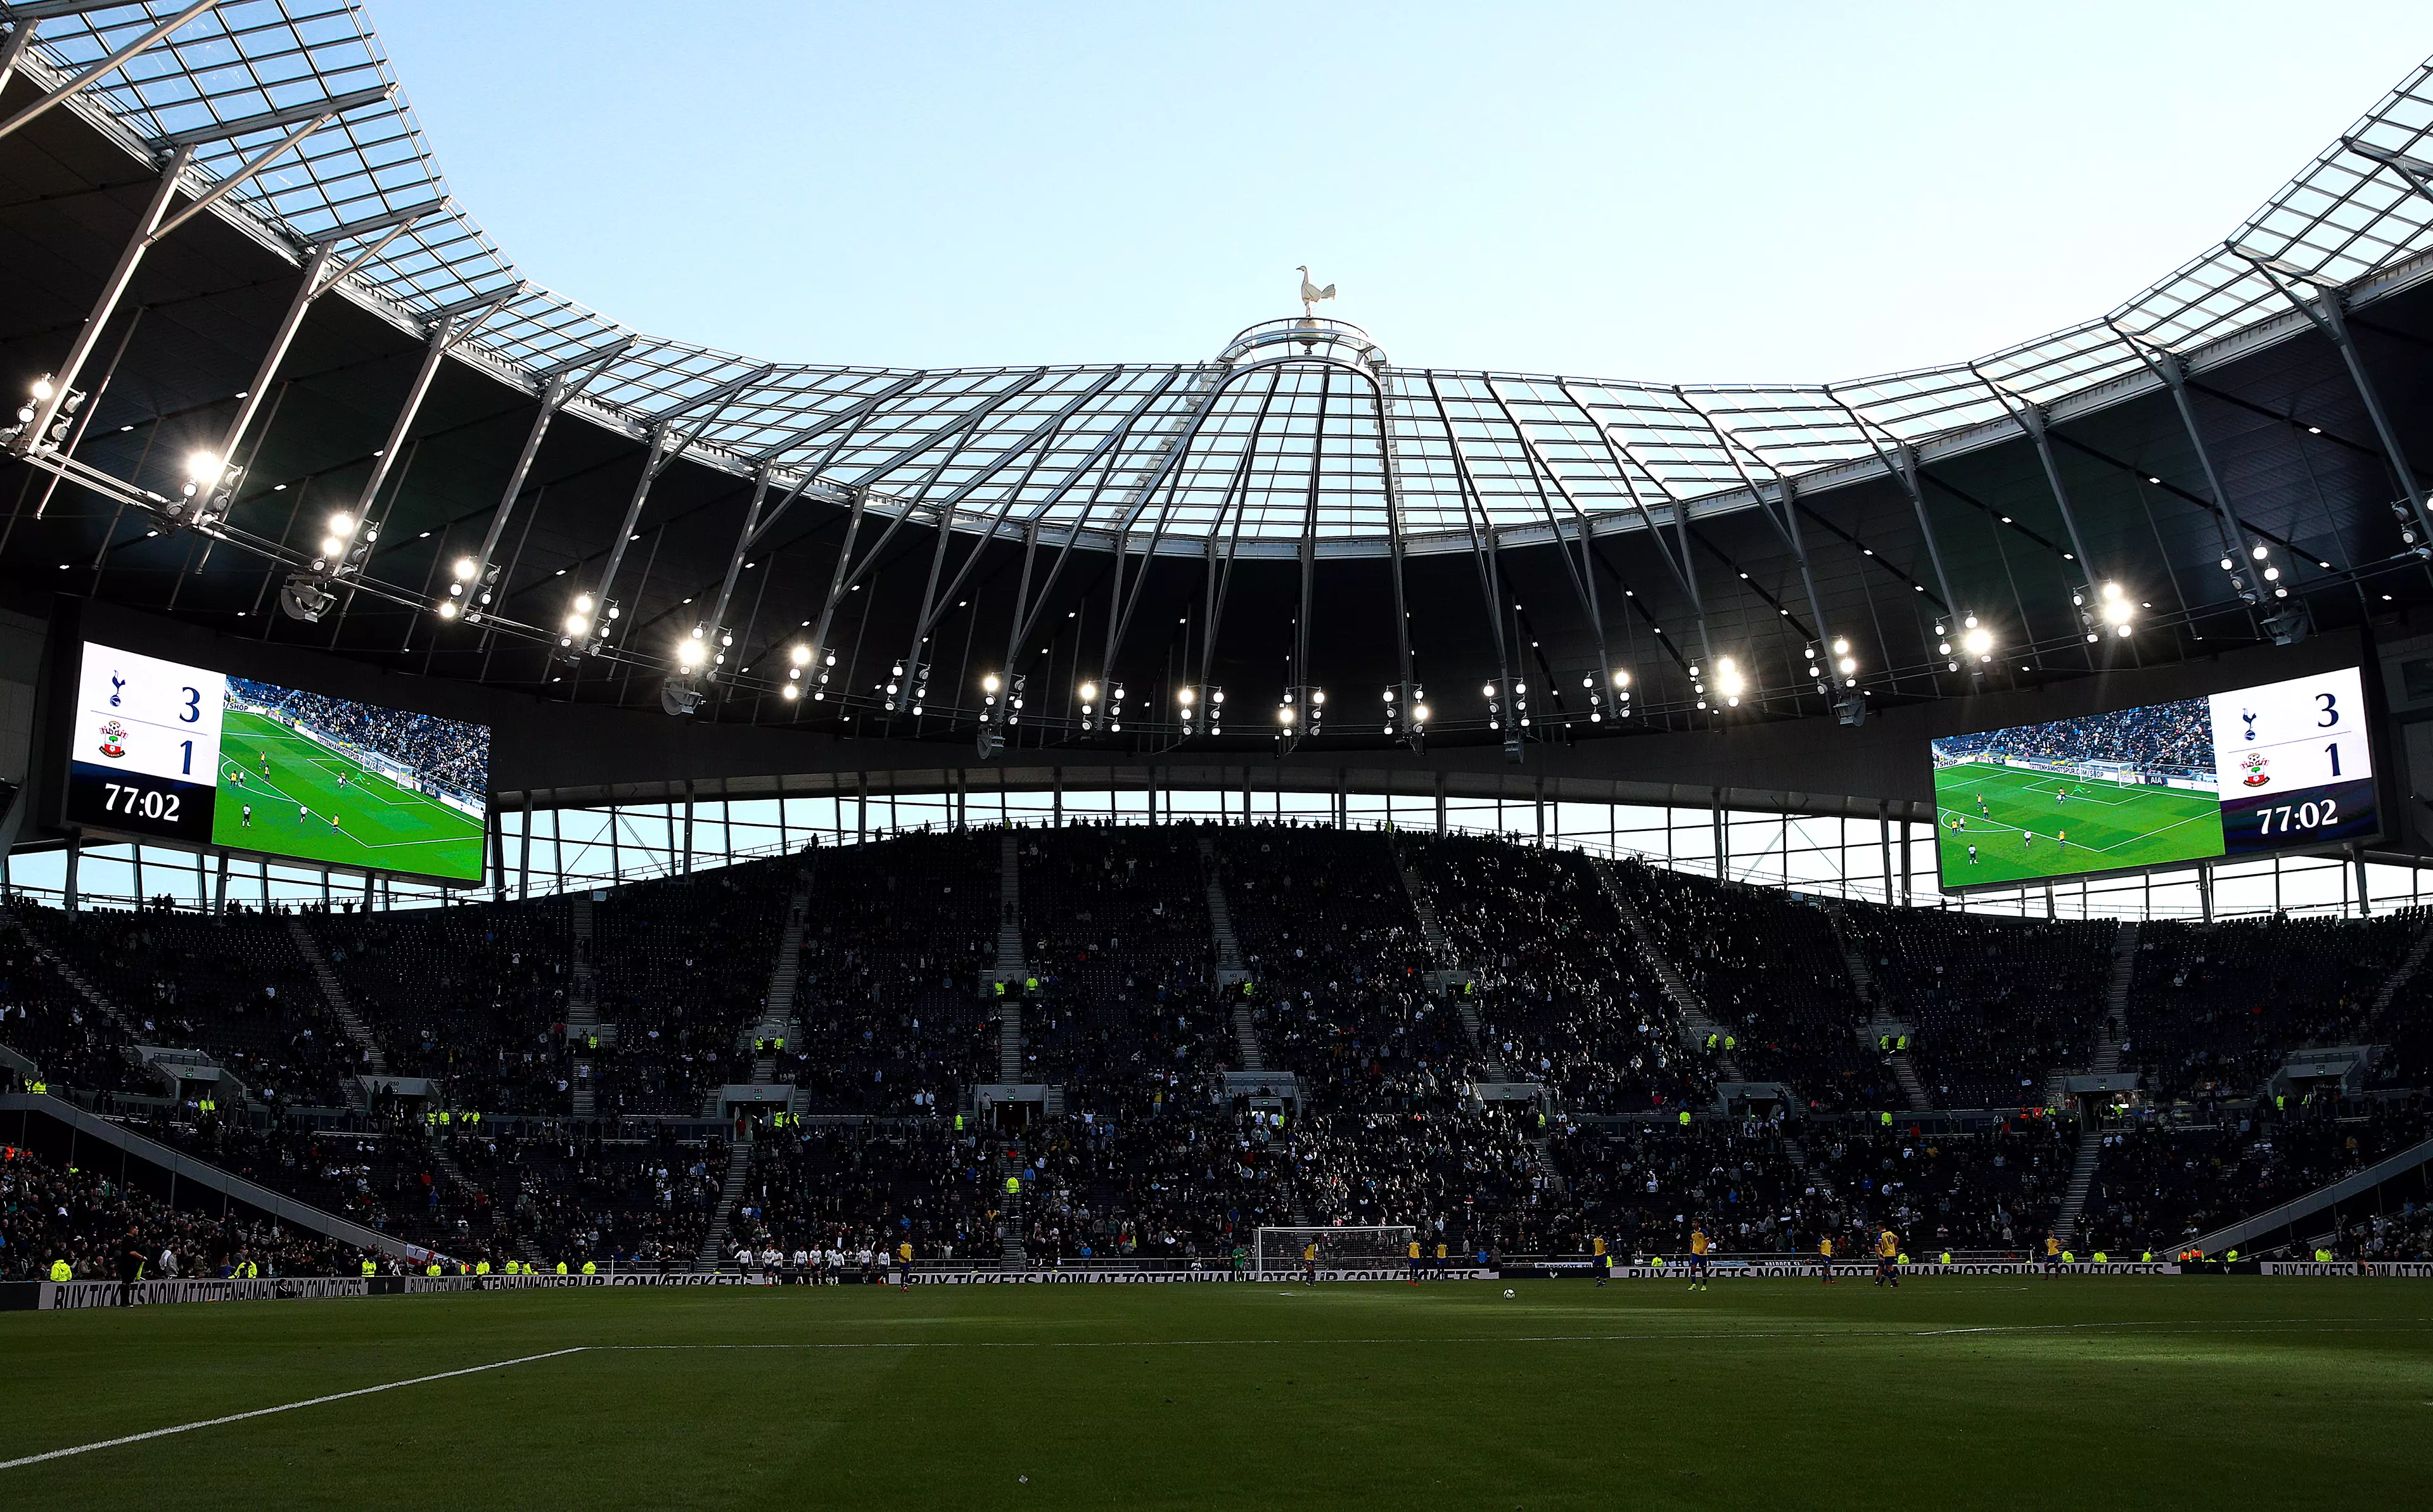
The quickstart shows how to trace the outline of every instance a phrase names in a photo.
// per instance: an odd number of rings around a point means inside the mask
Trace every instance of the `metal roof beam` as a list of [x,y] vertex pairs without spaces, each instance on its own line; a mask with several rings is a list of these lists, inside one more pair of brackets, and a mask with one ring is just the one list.
[[153,145],[162,150],[223,141],[332,116],[365,105],[385,102],[394,97],[398,86],[392,83],[225,122],[184,129],[155,139]]
[[445,196],[420,202],[411,207],[332,227],[303,239],[304,245],[311,246],[329,246],[366,236],[372,233],[408,225],[424,216],[443,209],[451,202]]
[[0,16],[12,22],[28,24],[125,7],[130,0],[20,0],[16,3],[0,6]]
[[122,68],[127,62],[194,20],[217,8],[223,0],[196,0],[195,4],[159,23],[73,78],[32,102],[0,124],[0,139],[5,139],[28,123],[78,93],[102,77]]

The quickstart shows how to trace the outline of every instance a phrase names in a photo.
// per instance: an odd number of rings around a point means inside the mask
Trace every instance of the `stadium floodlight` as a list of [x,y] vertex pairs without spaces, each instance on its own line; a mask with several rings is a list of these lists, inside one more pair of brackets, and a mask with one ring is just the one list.
[[205,529],[225,520],[245,469],[229,466],[220,455],[205,449],[191,452],[186,461],[187,478],[178,498],[169,501],[163,511],[172,523]]
[[2100,614],[2101,620],[2113,629],[2116,636],[2124,637],[2132,634],[2135,605],[2118,582],[2108,582],[2102,586]]
[[2433,558],[2433,546],[2420,536],[2411,501],[2404,498],[2390,501],[2390,510],[2399,526],[2400,538],[2407,552],[2422,559]]
[[1081,715],[1080,728],[1087,733],[1095,728],[1098,699],[1101,689],[1095,680],[1084,678],[1076,689],[1080,703]]
[[28,450],[63,446],[74,422],[74,416],[88,397],[83,390],[70,388],[52,413],[45,431],[37,436],[26,434],[42,416],[43,408],[59,392],[53,374],[43,374],[28,386],[32,400],[17,411],[16,424],[0,432],[0,440],[12,450]]
[[698,630],[693,634],[678,640],[675,650],[675,656],[679,667],[688,672],[696,671],[704,665],[706,654],[705,643]]
[[1717,657],[1715,683],[1718,690],[1724,697],[1727,706],[1736,707],[1746,687],[1745,677],[1730,655]]
[[1423,749],[1426,724],[1430,714],[1423,687],[1416,683],[1387,687],[1384,691],[1384,733],[1417,751]]
[[470,582],[480,570],[480,565],[473,557],[460,557],[452,566],[452,575],[455,581],[460,584]]

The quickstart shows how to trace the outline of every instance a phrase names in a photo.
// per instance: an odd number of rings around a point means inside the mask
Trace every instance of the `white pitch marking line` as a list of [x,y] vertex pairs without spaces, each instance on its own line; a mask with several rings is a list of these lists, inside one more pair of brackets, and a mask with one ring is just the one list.
[[584,1351],[591,1347],[581,1346],[384,1384],[170,1427],[163,1428],[0,1462],[0,1471],[116,1447],[404,1387],[484,1372]]

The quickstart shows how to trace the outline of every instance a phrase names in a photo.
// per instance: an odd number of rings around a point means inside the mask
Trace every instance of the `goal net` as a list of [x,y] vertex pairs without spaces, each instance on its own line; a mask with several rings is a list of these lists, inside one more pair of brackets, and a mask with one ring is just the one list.
[[1407,1266],[1407,1246],[1418,1236],[1415,1227],[1407,1225],[1373,1226],[1291,1226],[1259,1227],[1255,1232],[1254,1274],[1260,1278],[1299,1276],[1305,1269],[1307,1249],[1315,1244],[1319,1273],[1400,1271]]

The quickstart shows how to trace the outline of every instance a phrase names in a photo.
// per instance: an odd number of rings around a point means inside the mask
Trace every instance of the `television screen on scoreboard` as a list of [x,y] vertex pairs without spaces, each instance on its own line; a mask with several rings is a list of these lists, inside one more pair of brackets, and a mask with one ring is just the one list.
[[2380,836],[2364,690],[2358,670],[2346,669],[2229,692],[1935,740],[1931,744],[1940,881],[1948,892],[2325,847]]
[[284,688],[87,641],[81,647],[66,772],[63,823],[75,826],[199,848],[224,849],[334,867],[478,884],[483,875],[488,786],[489,727]]

